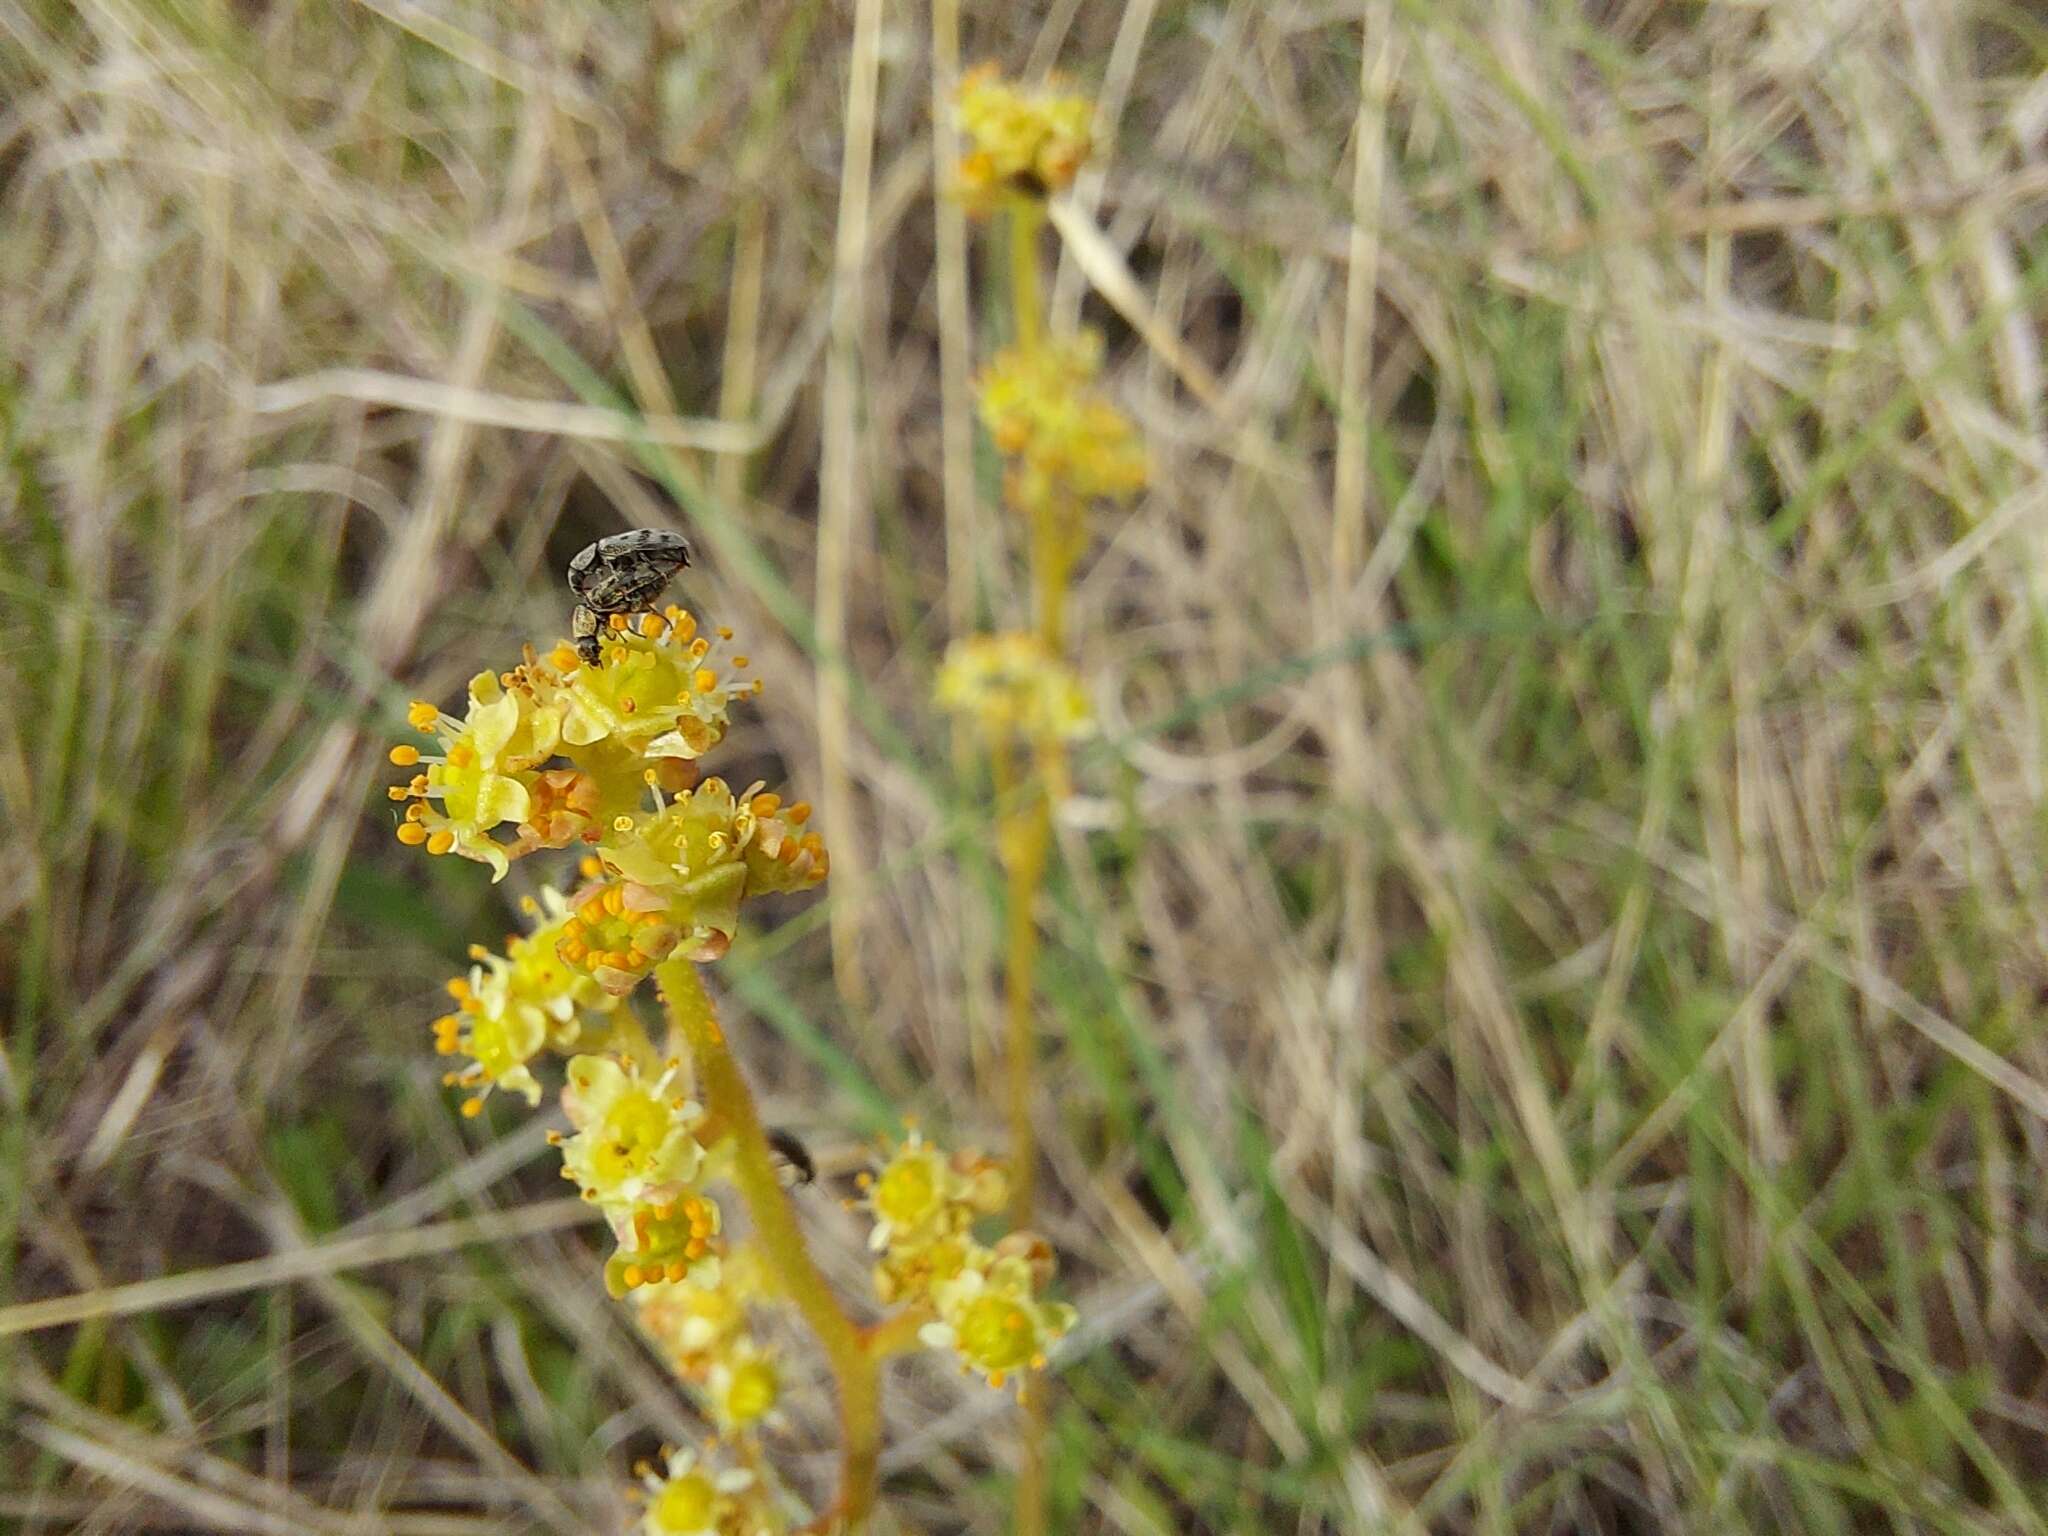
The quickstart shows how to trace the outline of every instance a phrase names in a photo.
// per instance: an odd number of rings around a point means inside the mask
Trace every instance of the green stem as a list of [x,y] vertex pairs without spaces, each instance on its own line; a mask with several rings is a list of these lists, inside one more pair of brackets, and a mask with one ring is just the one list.
[[1034,200],[1015,204],[1009,217],[1011,240],[1010,256],[1015,344],[1022,350],[1037,346],[1043,332],[1043,314],[1039,288],[1038,237],[1045,221],[1044,205]]
[[1002,819],[998,834],[999,853],[1006,877],[1005,1045],[1007,1098],[1012,1186],[1010,1216],[1013,1227],[1028,1227],[1035,1206],[1036,1144],[1032,1113],[1036,1059],[1034,983],[1038,938],[1035,909],[1050,840],[1050,805],[1043,785],[1027,784],[1014,750],[1006,745],[996,751],[992,763]]
[[751,1093],[728,1048],[713,1004],[693,963],[670,959],[657,968],[656,980],[667,1005],[672,1028],[686,1042],[696,1069],[698,1089],[734,1140],[734,1180],[748,1206],[758,1244],[776,1274],[781,1287],[822,1343],[835,1374],[842,1425],[843,1459],[839,1492],[819,1527],[835,1520],[846,1533],[861,1529],[877,1492],[881,1422],[878,1368],[858,1326],[849,1318],[812,1258],[774,1162]]
[[[1007,819],[1000,833],[1006,881],[1005,1048],[1012,1193],[1010,1216],[1014,1228],[1028,1227],[1035,1209],[1036,1145],[1032,1116],[1036,1059],[1034,984],[1039,939],[1035,911],[1051,841],[1051,806],[1061,775],[1046,772],[1045,752],[1039,751],[1040,783],[1025,787],[1023,770],[1005,747],[995,755],[996,788]],[[1072,540],[1054,508],[1028,508],[1038,632],[1053,656],[1063,652],[1065,600],[1073,563]],[[1040,345],[1044,324],[1036,246],[1046,216],[1042,203],[1015,204],[1009,220],[1014,337],[1020,349]],[[1042,1389],[1025,1408],[1013,1528],[1017,1536],[1042,1536],[1046,1523],[1045,1410]],[[1028,803],[1016,805],[1021,791]]]

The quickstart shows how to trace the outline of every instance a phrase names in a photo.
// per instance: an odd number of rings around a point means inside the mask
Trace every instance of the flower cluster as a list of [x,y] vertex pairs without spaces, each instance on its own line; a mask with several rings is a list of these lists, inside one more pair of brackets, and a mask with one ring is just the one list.
[[713,1274],[687,1272],[673,1279],[656,1279],[633,1291],[640,1327],[691,1390],[708,1416],[726,1435],[744,1435],[778,1419],[775,1411],[782,1395],[782,1372],[775,1354],[754,1331],[753,1313],[773,1298],[767,1266],[757,1250],[743,1246],[725,1255]]
[[617,1001],[571,965],[561,953],[575,919],[566,897],[552,888],[543,888],[538,898],[525,898],[520,904],[529,917],[546,917],[529,936],[510,935],[503,957],[476,945],[468,974],[447,983],[458,1010],[436,1020],[433,1026],[437,1053],[471,1057],[469,1065],[446,1074],[446,1084],[477,1089],[464,1105],[465,1114],[478,1114],[484,1098],[497,1086],[523,1095],[530,1106],[538,1104],[542,1089],[527,1065],[545,1049],[565,1050],[600,1035]]
[[1009,460],[1004,483],[1011,504],[1030,515],[1049,508],[1078,508],[1094,501],[1128,502],[1144,485],[1147,473],[1146,455],[1130,420],[1095,387],[1101,364],[1101,341],[1093,332],[1001,350],[977,378],[978,410],[996,448]]
[[970,210],[985,213],[1016,199],[1041,199],[1069,185],[1089,152],[1092,107],[1086,98],[1061,92],[1050,84],[1030,90],[1003,81],[994,65],[982,65],[966,74],[956,95],[957,118],[969,146],[957,170],[956,193]]
[[722,652],[730,631],[706,637],[688,612],[672,606],[663,614],[644,614],[636,626],[615,615],[601,641],[602,663],[583,667],[572,645],[558,644],[544,658],[529,649],[522,664],[503,674],[480,673],[468,683],[468,708],[460,719],[425,701],[413,703],[407,717],[412,728],[435,739],[428,751],[407,742],[391,749],[394,765],[421,770],[388,794],[406,805],[397,836],[436,855],[452,852],[490,865],[501,880],[512,860],[532,852],[584,843],[604,846],[620,820],[630,823],[648,794],[680,794],[697,784],[695,761],[726,735],[732,701],[760,690],[759,681],[742,679],[748,658]]
[[1000,1211],[1009,1198],[1009,1181],[1001,1163],[968,1149],[947,1156],[912,1130],[873,1176],[863,1176],[863,1205],[875,1219],[869,1245],[879,1255],[873,1280],[884,1303],[912,1306],[930,1315],[918,1334],[925,1345],[955,1351],[965,1369],[979,1373],[997,1388],[1013,1373],[1044,1367],[1051,1346],[1074,1325],[1073,1308],[1044,1298],[1054,1270],[1051,1247],[1034,1233],[1010,1232],[990,1247],[976,1241],[971,1230],[978,1219]]
[[[702,775],[697,761],[726,736],[732,701],[759,691],[742,656],[726,654],[727,630],[705,636],[689,613],[674,607],[631,624],[614,617],[600,639],[600,664],[586,667],[569,644],[527,653],[513,670],[473,677],[461,717],[419,702],[407,720],[433,743],[394,747],[390,760],[415,773],[389,795],[405,805],[400,841],[485,862],[502,879],[512,862],[542,849],[577,849],[575,885],[522,899],[530,931],[508,937],[502,954],[475,947],[469,972],[447,985],[456,1008],[433,1024],[437,1051],[466,1059],[445,1081],[472,1090],[463,1111],[472,1116],[498,1087],[538,1104],[537,1060],[549,1051],[567,1056],[562,1102],[573,1133],[555,1136],[564,1175],[604,1217],[616,1246],[603,1267],[608,1290],[637,1300],[640,1319],[726,1437],[743,1437],[774,1421],[783,1373],[749,1326],[750,1307],[772,1294],[759,1258],[727,1255],[724,1210],[707,1186],[733,1171],[733,1138],[698,1101],[688,1064],[656,1055],[627,999],[660,963],[716,959],[730,946],[746,899],[816,886],[829,862],[806,805]],[[687,1451],[667,1455],[662,1473],[648,1472],[644,1530],[657,1536],[736,1536],[787,1529],[757,1456],[741,1445],[748,1467],[719,1470]]]
[[1020,739],[1029,742],[1068,741],[1087,736],[1093,724],[1088,698],[1072,668],[1052,653],[1040,636],[1029,631],[967,637],[950,645],[938,676],[935,697],[939,706],[972,722],[991,744]]

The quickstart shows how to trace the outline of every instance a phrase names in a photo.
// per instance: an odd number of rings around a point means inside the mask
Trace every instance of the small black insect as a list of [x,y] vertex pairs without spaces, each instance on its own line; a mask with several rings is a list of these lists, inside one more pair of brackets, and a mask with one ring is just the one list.
[[786,1185],[810,1185],[817,1176],[816,1164],[804,1144],[792,1132],[779,1128],[768,1128],[764,1134],[779,1163],[778,1172]]
[[602,662],[599,637],[605,621],[612,615],[628,615],[651,610],[676,573],[691,563],[688,543],[678,534],[662,530],[641,528],[599,538],[576,554],[567,567],[567,582],[579,601],[572,618],[572,633],[579,655],[587,666],[596,667]]

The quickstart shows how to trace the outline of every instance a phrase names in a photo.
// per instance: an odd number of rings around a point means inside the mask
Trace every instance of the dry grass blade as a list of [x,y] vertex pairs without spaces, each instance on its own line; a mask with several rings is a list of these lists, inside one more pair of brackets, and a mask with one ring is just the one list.
[[593,1213],[583,1202],[565,1198],[520,1209],[310,1245],[270,1256],[81,1293],[18,1303],[0,1309],[0,1338],[111,1317],[162,1311],[363,1268],[450,1252],[469,1246],[510,1243],[592,1221]]

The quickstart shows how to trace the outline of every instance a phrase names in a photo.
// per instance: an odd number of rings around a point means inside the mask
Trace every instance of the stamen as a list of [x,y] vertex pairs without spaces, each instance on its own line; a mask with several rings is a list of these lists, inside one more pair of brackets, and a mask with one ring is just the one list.
[[428,835],[425,828],[415,821],[405,821],[398,826],[396,834],[399,841],[408,846],[418,846],[426,842]]
[[392,747],[388,754],[389,761],[395,766],[408,767],[415,765],[420,761],[421,754],[416,747],[408,744],[400,744]]

